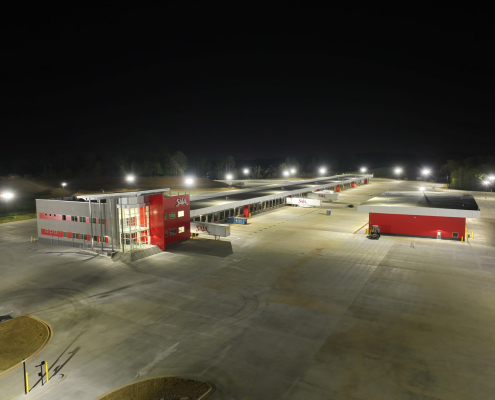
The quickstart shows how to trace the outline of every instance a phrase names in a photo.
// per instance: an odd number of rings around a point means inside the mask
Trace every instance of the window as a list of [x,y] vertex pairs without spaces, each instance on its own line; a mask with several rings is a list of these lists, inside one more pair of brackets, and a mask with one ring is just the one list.
[[51,217],[52,215],[50,212],[49,216]]
[[80,217],[80,222],[86,222],[86,217]]
[[54,214],[52,215],[55,217],[58,215]]
[[96,223],[96,218],[92,218],[92,223]]
[[178,230],[179,233],[184,233],[185,229],[184,227],[179,227]]
[[77,233],[72,233],[72,238],[77,239],[78,237],[77,238]]
[[63,237],[67,238],[65,237],[67,237],[67,232],[63,232]]
[[100,224],[105,225],[106,223],[106,219],[100,219]]
[[85,234],[79,234],[80,239],[85,240]]
[[93,240],[97,242],[98,240],[98,236],[93,236]]
[[174,212],[169,214],[170,215],[170,219],[175,219],[176,217],[176,213]]
[[44,213],[45,217],[47,216],[47,213]]
[[50,230],[50,233],[53,233],[53,230]]
[[176,229],[171,229],[170,232],[170,236],[172,236],[176,234],[177,233]]
[[167,220],[167,213],[164,213],[164,220]]
[[77,216],[71,216],[71,221],[73,222],[77,222]]
[[57,234],[57,230],[55,230],[54,233]]
[[168,230],[165,230],[165,237],[168,237]]
[[178,211],[178,217],[183,217],[184,215],[184,211]]
[[62,215],[62,220],[65,221],[66,221],[66,215]]
[[452,235],[453,238],[458,238],[458,232],[453,232]]

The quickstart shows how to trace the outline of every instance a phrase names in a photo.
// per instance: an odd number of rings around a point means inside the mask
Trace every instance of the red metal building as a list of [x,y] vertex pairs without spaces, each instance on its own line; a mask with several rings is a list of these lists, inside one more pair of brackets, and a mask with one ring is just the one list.
[[479,208],[473,196],[467,193],[431,192],[387,192],[379,196],[373,198],[358,206],[358,212],[369,212],[369,229],[373,225],[378,225],[382,234],[391,234],[461,240],[465,236],[466,226],[466,218],[480,218]]
[[167,244],[181,240],[186,239],[190,237],[190,195],[183,195],[170,197],[166,197],[162,194],[149,195],[150,221],[150,238],[151,244],[157,246],[164,251]]

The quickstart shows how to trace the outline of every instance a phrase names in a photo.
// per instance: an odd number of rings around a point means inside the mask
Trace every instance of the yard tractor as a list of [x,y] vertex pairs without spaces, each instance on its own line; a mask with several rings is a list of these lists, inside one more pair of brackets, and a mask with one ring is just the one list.
[[369,239],[378,240],[380,237],[380,227],[377,225],[372,225],[368,237]]

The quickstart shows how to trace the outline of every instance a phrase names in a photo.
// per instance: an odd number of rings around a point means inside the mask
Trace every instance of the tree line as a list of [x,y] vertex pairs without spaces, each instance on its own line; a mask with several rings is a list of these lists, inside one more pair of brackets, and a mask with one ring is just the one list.
[[[484,182],[489,182],[488,178],[495,175],[495,157],[471,157],[461,160],[448,160],[448,162],[441,167],[440,171],[446,176],[449,183],[449,187],[453,189],[466,190],[485,190]],[[490,181],[494,183],[495,185],[495,181]]]

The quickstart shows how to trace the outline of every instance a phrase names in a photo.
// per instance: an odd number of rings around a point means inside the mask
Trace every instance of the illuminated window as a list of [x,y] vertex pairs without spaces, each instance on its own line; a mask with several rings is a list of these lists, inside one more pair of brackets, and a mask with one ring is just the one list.
[[184,211],[178,211],[178,217],[183,217],[184,215]]
[[183,233],[185,230],[185,228],[183,227],[179,227],[178,230],[179,233]]
[[170,213],[170,219],[175,219],[176,217],[176,213],[174,212],[172,213]]

